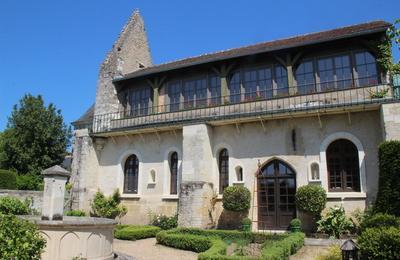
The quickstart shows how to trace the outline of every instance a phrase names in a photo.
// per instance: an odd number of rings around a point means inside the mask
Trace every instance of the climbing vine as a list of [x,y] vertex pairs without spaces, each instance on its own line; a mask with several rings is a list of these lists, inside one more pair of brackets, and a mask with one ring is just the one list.
[[397,19],[387,31],[386,35],[383,40],[379,41],[374,41],[372,44],[376,47],[377,53],[377,57],[376,62],[377,60],[378,65],[382,70],[386,72],[390,72],[394,74],[400,73],[400,61],[396,63],[393,61],[392,52],[392,44],[394,43],[400,49],[400,28],[397,28],[397,25],[400,24],[400,19]]

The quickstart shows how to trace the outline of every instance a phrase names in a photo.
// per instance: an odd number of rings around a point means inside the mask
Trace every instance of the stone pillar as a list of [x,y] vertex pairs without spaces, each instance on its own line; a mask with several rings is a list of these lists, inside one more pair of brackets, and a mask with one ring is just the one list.
[[80,209],[89,212],[90,210],[90,201],[98,188],[97,183],[98,175],[100,171],[99,164],[98,155],[106,143],[107,140],[100,138],[94,140],[90,137],[88,129],[75,130],[74,137],[75,137],[73,147],[73,159],[71,167],[71,178],[70,183],[72,183],[71,198],[71,205],[72,209]]
[[209,210],[211,210],[211,203],[214,193],[213,187],[212,164],[213,159],[212,148],[212,128],[204,124],[183,126],[183,147],[182,170],[182,180],[179,197],[178,214],[178,226],[206,228],[211,222],[209,218]]
[[383,138],[384,141],[395,140],[400,140],[400,103],[389,103],[387,104],[382,104],[380,109],[381,115],[381,126],[382,130]]
[[62,220],[63,218],[64,203],[65,191],[65,185],[67,181],[71,174],[60,166],[54,166],[43,171],[42,174],[44,177],[44,190],[43,195],[42,216],[42,220]]

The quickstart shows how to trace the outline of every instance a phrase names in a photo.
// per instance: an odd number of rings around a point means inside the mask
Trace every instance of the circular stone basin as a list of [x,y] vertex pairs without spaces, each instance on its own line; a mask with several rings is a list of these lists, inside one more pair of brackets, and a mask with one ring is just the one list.
[[113,230],[117,221],[111,219],[87,217],[74,217],[64,216],[62,221],[57,221],[41,220],[40,216],[19,216],[22,218],[26,219],[35,223],[43,237],[46,239],[46,246],[42,255],[42,260],[52,260],[56,259],[65,260],[70,260],[76,257],[81,257],[90,260],[109,260],[114,259],[113,248]]

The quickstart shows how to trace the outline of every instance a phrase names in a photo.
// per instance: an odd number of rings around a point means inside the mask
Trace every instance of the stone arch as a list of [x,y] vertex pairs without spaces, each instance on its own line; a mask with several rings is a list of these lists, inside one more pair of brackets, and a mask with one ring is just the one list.
[[[163,183],[163,192],[164,196],[170,196],[170,158],[172,154],[172,153],[176,152],[178,156],[178,188],[177,186],[178,192],[177,191],[178,195],[180,190],[180,185],[179,185],[182,181],[182,154],[181,149],[175,146],[170,146],[164,153],[164,162]],[[171,195],[174,196],[176,195]]]
[[59,256],[63,256],[66,259],[71,259],[74,257],[78,256],[82,253],[80,250],[80,239],[78,235],[74,232],[71,231],[64,234],[60,240],[59,249]]
[[320,176],[321,182],[323,187],[328,191],[327,167],[326,152],[329,145],[334,141],[340,139],[345,139],[353,143],[356,147],[358,151],[359,164],[360,176],[360,192],[365,193],[366,191],[366,178],[365,155],[365,151],[363,146],[360,140],[354,135],[350,133],[346,132],[336,132],[329,135],[321,142],[320,149]]
[[[142,155],[138,150],[134,149],[128,149],[122,153],[118,160],[118,164],[119,166],[117,180],[118,178],[118,187],[121,194],[124,194],[124,171],[125,163],[127,159],[130,155],[135,154],[139,162],[139,166],[138,185],[138,190],[137,194],[133,194],[136,196],[141,194],[142,190],[143,174],[144,174],[143,169],[143,159]],[[126,194],[128,196],[132,194]]]

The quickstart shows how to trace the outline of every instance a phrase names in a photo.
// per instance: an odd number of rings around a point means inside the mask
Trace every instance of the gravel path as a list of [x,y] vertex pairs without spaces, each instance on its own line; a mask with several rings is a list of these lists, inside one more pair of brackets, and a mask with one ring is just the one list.
[[297,253],[289,257],[289,260],[314,260],[319,254],[326,253],[329,249],[329,247],[313,246],[303,246]]
[[171,260],[197,260],[197,253],[189,251],[180,250],[156,244],[156,238],[149,238],[136,241],[130,241],[114,239],[113,245],[115,250],[132,256],[139,260],[158,260],[162,259]]

